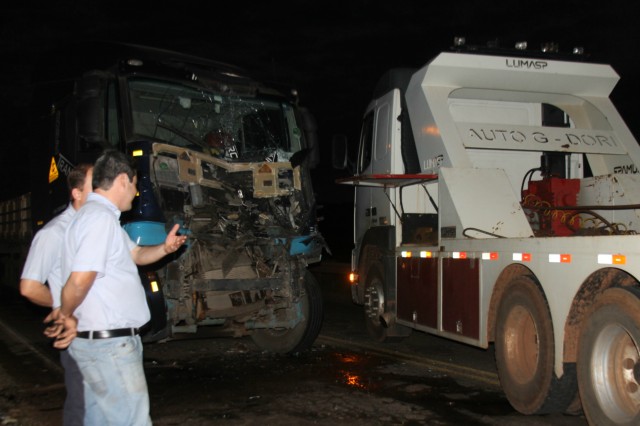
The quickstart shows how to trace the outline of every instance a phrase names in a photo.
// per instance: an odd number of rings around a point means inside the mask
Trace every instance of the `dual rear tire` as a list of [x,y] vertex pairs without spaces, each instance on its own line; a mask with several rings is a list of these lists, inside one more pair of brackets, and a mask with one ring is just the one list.
[[522,276],[513,280],[498,308],[495,347],[497,368],[503,390],[512,406],[522,414],[538,414],[567,411],[577,401],[578,387],[582,408],[589,424],[625,426],[640,425],[640,291],[632,288],[609,288],[598,296],[590,310],[580,334],[576,368],[566,365],[561,380],[554,373],[554,342],[552,322],[548,306],[541,290],[532,277]]
[[495,355],[498,373],[503,390],[511,405],[518,411],[524,414],[541,414],[565,411],[577,395],[577,385],[574,371],[566,367],[561,381],[554,373],[555,353],[553,324],[547,302],[541,289],[532,276],[518,276],[511,281],[498,307],[496,322]]
[[595,302],[581,334],[578,355],[578,379],[583,408],[590,425],[606,425],[631,426],[640,424],[640,302],[638,291],[630,288],[610,288],[602,293]]

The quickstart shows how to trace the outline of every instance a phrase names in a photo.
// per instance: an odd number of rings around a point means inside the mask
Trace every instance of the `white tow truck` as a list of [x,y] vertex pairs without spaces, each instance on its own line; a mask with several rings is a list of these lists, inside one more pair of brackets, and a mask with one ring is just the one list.
[[[486,349],[494,342],[497,368],[502,388],[513,407],[524,414],[580,411],[580,402],[590,425],[640,425],[640,174],[640,146],[608,97],[620,78],[611,66],[518,49],[488,53],[459,46],[438,55],[421,69],[394,69],[382,77],[365,112],[353,176],[337,182],[355,186],[352,298],[363,306],[369,331],[377,340],[405,336],[415,329]],[[335,139],[333,166],[347,167],[346,144]]]

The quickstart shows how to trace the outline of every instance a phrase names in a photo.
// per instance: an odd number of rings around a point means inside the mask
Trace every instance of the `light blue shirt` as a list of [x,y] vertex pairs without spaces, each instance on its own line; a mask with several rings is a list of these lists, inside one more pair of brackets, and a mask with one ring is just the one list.
[[90,193],[84,206],[78,211],[68,227],[65,235],[62,260],[63,275],[67,276],[72,272],[80,272],[95,271],[97,276],[91,288],[83,301],[74,313],[78,320],[78,331],[94,331],[133,327],[140,327],[149,321],[150,314],[146,301],[145,291],[141,283],[137,268],[131,256],[131,251],[136,245],[119,224],[120,210],[106,198],[96,193]]
[[53,308],[60,307],[60,300],[61,290],[66,278],[63,281],[61,269],[61,252],[64,239],[65,231],[76,212],[71,204],[64,211],[52,219],[40,230],[36,234],[31,244],[22,272],[21,279],[25,279],[34,280],[43,283],[47,282],[52,296],[53,304]]

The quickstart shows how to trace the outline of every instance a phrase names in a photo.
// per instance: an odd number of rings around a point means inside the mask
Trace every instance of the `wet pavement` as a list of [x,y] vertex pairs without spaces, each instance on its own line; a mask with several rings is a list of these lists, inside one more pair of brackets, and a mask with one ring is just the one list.
[[[550,425],[585,426],[585,418],[566,416],[522,416],[511,408],[498,386],[491,352],[417,333],[399,343],[377,344],[369,340],[364,329],[361,308],[350,303],[348,290],[341,278],[341,265],[314,270],[322,285],[326,308],[325,321],[321,335],[312,350],[295,355],[276,355],[260,351],[249,338],[213,338],[209,330],[161,343],[145,345],[144,360],[152,407],[152,417],[155,425],[201,425],[214,424],[237,425],[461,425]],[[59,425],[64,395],[61,370],[56,359],[57,355],[40,333],[41,311],[20,300],[3,297],[0,302],[0,424],[23,425]]]

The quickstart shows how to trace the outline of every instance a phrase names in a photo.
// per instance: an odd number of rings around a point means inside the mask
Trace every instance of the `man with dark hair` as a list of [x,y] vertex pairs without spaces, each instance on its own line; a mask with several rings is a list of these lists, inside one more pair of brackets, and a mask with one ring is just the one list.
[[[78,209],[83,205],[92,189],[92,166],[88,164],[81,164],[70,171],[67,180],[71,200],[68,208],[47,223],[34,237],[22,273],[20,283],[20,293],[32,302],[41,306],[52,307],[54,311],[45,321],[54,317],[60,305],[60,294],[64,283],[61,270],[61,259],[60,255],[66,229]],[[64,405],[63,420],[65,426],[74,425],[82,425],[84,416],[82,376],[77,366],[66,350],[62,350],[59,355],[64,369],[65,383],[67,394]],[[68,347],[76,332],[74,318],[66,323],[66,329],[59,331],[58,339],[54,343],[55,347],[62,349]],[[46,281],[49,287],[45,286]]]
[[121,152],[110,150],[103,153],[94,165],[93,178],[94,192],[90,194],[86,203],[73,219],[66,232],[63,250],[63,276],[69,276],[62,291],[61,320],[74,315],[78,320],[78,334],[69,347],[69,352],[78,365],[84,377],[85,393],[85,425],[151,425],[148,391],[142,363],[142,344],[137,330],[150,320],[150,314],[136,266],[150,264],[177,250],[184,244],[186,237],[176,235],[180,225],[175,225],[161,245],[143,247],[137,246],[120,226],[119,219],[121,213],[130,209],[137,190],[136,173],[127,156]]

